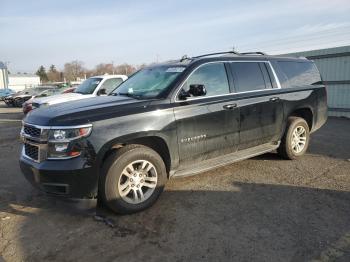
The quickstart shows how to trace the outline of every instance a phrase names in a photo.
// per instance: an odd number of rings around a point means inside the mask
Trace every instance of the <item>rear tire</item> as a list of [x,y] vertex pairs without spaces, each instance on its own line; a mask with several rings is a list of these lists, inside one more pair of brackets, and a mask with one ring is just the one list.
[[103,165],[102,172],[99,184],[99,196],[108,207],[115,212],[121,214],[128,214],[141,211],[153,205],[163,191],[167,176],[165,165],[159,154],[153,150],[143,145],[127,145],[109,156]]
[[304,155],[307,150],[309,143],[310,135],[309,131],[309,127],[307,123],[303,118],[297,117],[289,117],[286,130],[279,147],[277,150],[278,154],[284,158],[292,160]]

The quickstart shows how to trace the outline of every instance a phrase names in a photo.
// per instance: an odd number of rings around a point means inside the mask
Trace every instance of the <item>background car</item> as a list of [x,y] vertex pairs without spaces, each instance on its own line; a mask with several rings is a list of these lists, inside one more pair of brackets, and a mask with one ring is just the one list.
[[6,97],[15,93],[16,92],[11,89],[0,89],[0,101],[1,101]]
[[103,75],[101,76],[96,76],[86,79],[83,83],[76,87],[74,91],[70,93],[65,93],[48,97],[35,98],[32,102],[32,109],[38,108],[44,105],[46,106],[66,102],[79,100],[108,94],[114,90],[120,84],[128,78],[127,76],[123,75]]
[[23,103],[22,108],[24,114],[26,114],[32,110],[33,109],[32,105],[33,101],[35,98],[46,97],[54,95],[59,94],[66,92],[66,89],[56,88],[52,88],[43,91],[37,95],[34,96],[28,100]]
[[39,87],[32,88],[28,88],[8,96],[4,98],[4,100],[7,106],[22,107],[23,103],[35,96],[46,90],[57,88],[54,86],[37,86]]
[[65,88],[62,92],[62,94],[67,93],[71,93],[75,91],[77,87],[78,86],[70,86],[72,87]]

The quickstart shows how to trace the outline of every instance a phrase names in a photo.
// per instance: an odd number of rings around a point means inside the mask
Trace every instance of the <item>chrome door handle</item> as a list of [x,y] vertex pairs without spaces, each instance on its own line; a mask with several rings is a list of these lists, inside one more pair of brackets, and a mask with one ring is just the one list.
[[227,110],[230,110],[237,107],[237,104],[227,104],[229,105],[224,105],[223,108]]
[[271,100],[269,101],[275,102],[280,100],[280,98],[278,97],[273,97],[269,99]]

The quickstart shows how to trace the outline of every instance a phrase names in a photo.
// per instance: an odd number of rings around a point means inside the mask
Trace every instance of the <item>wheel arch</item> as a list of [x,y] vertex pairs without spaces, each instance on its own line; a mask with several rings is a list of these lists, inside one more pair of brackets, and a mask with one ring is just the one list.
[[310,133],[314,125],[314,114],[312,108],[308,107],[300,107],[302,108],[297,108],[292,111],[288,114],[288,117],[294,116],[296,117],[300,117],[304,119],[307,123],[309,127]]
[[109,155],[121,148],[127,145],[138,144],[146,146],[152,149],[158,153],[164,161],[168,175],[171,168],[172,158],[171,151],[168,149],[170,148],[167,142],[167,139],[161,135],[156,133],[149,133],[145,134],[141,133],[137,133],[139,134],[128,135],[121,137],[116,138],[106,143],[101,149],[97,155],[97,164],[99,168],[100,168]]

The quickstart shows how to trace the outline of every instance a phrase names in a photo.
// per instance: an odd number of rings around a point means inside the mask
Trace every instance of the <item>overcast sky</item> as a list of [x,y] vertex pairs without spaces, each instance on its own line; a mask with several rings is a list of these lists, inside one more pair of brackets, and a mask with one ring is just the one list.
[[64,63],[76,59],[83,61],[88,69],[100,62],[109,63],[113,60],[115,64],[126,62],[136,64],[180,58],[184,53],[190,56],[210,52],[231,50],[233,45],[239,51],[262,51],[273,54],[308,50],[346,45],[350,45],[350,0],[318,0],[246,1],[214,0],[188,1],[184,0],[110,1],[106,0],[92,1],[83,0],[33,1],[0,0],[0,61],[9,62],[9,69],[14,72],[20,71],[34,72],[42,64],[47,67],[53,63],[62,69]]

